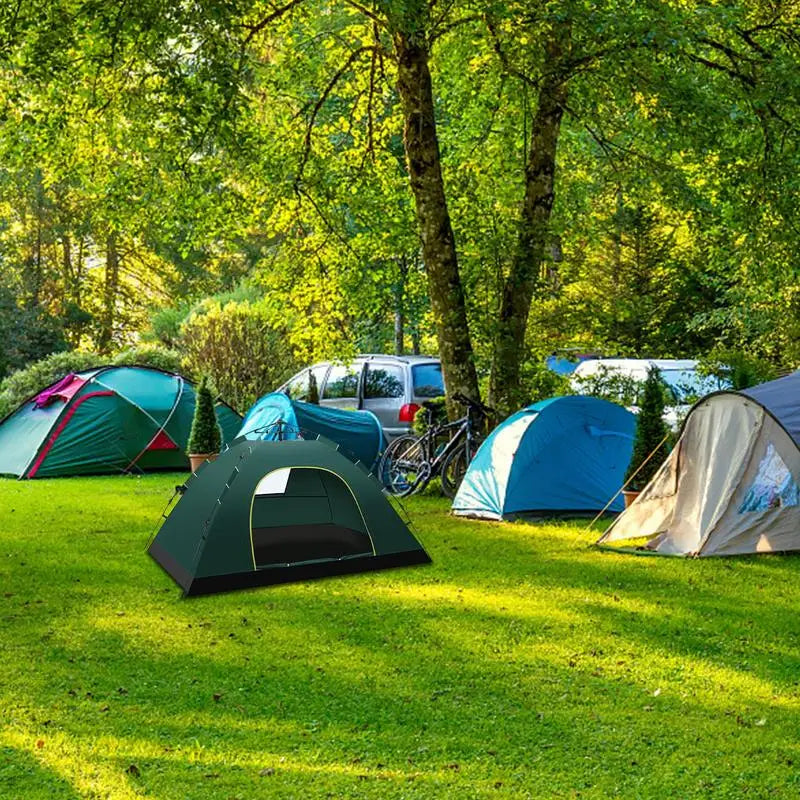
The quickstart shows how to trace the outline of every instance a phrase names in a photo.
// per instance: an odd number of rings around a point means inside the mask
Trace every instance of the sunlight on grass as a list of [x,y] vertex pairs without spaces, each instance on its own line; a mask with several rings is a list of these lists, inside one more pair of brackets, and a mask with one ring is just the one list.
[[279,798],[310,797],[362,798],[567,797],[798,797],[800,637],[794,622],[800,594],[800,558],[777,557],[708,561],[644,558],[596,550],[584,523],[496,524],[453,519],[438,498],[417,498],[406,504],[435,562],[426,566],[186,600],[143,549],[177,478],[169,475],[130,480],[109,478],[21,483],[0,480],[0,611],[3,726],[0,742],[0,797],[19,798]]

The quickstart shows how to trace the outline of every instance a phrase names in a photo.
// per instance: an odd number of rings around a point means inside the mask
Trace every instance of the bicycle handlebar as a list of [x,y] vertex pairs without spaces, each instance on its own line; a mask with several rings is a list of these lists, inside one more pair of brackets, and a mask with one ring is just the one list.
[[474,400],[460,393],[453,394],[453,400],[459,404],[473,408],[486,416],[494,416],[495,410],[483,404],[479,401]]

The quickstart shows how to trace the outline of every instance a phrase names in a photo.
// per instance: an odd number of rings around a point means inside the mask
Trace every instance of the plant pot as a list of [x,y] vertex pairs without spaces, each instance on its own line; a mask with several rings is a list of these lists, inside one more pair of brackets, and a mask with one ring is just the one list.
[[640,490],[623,490],[622,492],[624,500],[624,504],[626,509],[630,507],[638,497],[641,493]]
[[201,465],[207,461],[214,461],[218,455],[217,453],[211,453],[207,454],[189,454],[190,465],[192,472],[196,472]]

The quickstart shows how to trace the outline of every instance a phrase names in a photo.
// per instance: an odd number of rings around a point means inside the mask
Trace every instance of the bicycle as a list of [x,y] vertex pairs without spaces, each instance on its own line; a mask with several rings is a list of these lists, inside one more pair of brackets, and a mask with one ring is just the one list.
[[398,437],[385,450],[378,467],[379,478],[388,492],[399,497],[405,497],[423,490],[434,477],[441,476],[443,494],[450,498],[454,497],[464,475],[481,442],[478,431],[486,417],[493,415],[492,409],[461,394],[456,394],[453,399],[468,409],[466,415],[452,422],[434,424],[433,419],[435,404],[428,402],[422,403],[427,412],[427,431],[420,436],[409,434]]

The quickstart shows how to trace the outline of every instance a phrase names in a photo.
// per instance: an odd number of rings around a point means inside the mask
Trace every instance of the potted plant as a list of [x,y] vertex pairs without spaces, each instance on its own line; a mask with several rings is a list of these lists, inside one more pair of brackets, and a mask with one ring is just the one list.
[[196,471],[199,466],[207,460],[213,461],[218,454],[221,446],[221,432],[217,420],[214,405],[214,401],[208,383],[207,377],[203,376],[197,392],[193,420],[188,445],[188,451],[192,472]]
[[664,385],[657,367],[651,366],[644,384],[638,416],[632,456],[625,478],[625,488],[623,492],[626,508],[630,505],[659,469],[661,461],[656,452],[665,442],[669,431],[663,418],[665,404]]

